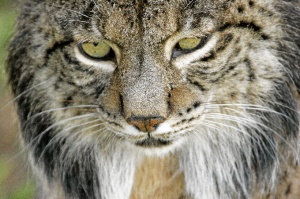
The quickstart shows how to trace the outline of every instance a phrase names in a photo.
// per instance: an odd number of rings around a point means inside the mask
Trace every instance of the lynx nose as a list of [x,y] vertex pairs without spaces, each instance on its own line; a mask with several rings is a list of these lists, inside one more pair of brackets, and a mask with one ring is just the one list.
[[159,124],[163,123],[165,120],[165,118],[164,117],[156,116],[151,116],[147,117],[141,116],[132,116],[127,119],[127,123],[128,123],[134,126],[140,130],[140,131],[148,133],[155,131]]

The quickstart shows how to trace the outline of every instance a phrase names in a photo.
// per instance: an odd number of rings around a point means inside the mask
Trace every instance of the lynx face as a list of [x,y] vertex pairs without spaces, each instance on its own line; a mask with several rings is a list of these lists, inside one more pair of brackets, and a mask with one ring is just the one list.
[[[292,158],[297,147],[299,118],[297,112],[299,67],[299,2],[250,0],[246,1],[213,0],[209,1],[151,1],[104,1],[100,0],[40,1],[27,0],[24,4],[15,35],[10,48],[8,71],[14,94],[18,96],[17,100],[23,136],[34,165],[48,179],[44,186],[61,186],[64,193],[71,198],[129,198],[136,162],[145,155],[167,156],[172,152],[179,160],[179,169],[185,176],[186,194],[195,198],[249,198],[254,190],[261,185],[263,190],[269,190],[268,184],[275,185],[278,166],[283,153]],[[127,174],[111,174],[120,169]],[[120,182],[123,175],[129,182]]]
[[[276,87],[276,82],[284,80],[284,69],[276,55],[274,40],[278,40],[282,35],[276,27],[276,17],[268,18],[258,9],[271,5],[251,2],[233,4],[229,2],[195,2],[190,5],[177,2],[150,2],[142,5],[131,2],[99,2],[98,9],[94,2],[82,3],[75,1],[64,4],[52,21],[46,21],[63,40],[52,44],[55,48],[48,54],[47,69],[40,71],[45,74],[36,81],[43,82],[53,79],[53,84],[47,84],[52,91],[50,95],[58,99],[54,99],[48,104],[54,108],[64,108],[82,105],[94,105],[98,107],[88,111],[100,117],[97,123],[102,124],[106,132],[93,133],[95,129],[89,129],[92,134],[106,134],[138,146],[149,148],[172,146],[184,141],[190,134],[202,134],[201,129],[210,125],[218,127],[215,123],[218,116],[222,121],[216,121],[222,126],[231,123],[241,122],[240,116],[249,114],[249,108],[258,109],[273,98]],[[82,110],[75,114],[73,109],[65,109],[66,114],[53,114],[56,121],[82,114]],[[48,9],[58,10],[57,6],[46,3]],[[189,45],[187,39],[197,42],[185,47],[179,45]],[[268,11],[276,16],[276,12],[271,7]],[[78,134],[86,134],[90,131],[83,131]],[[75,11],[80,7],[80,14]]]

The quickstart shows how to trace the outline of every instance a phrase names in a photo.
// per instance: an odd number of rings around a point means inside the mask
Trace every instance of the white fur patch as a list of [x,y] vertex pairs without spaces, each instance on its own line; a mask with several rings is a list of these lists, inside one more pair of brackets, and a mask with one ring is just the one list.
[[98,150],[94,150],[97,152],[96,155],[98,170],[98,176],[100,184],[99,197],[98,199],[102,198],[109,199],[128,199],[131,193],[131,189],[133,184],[134,175],[136,166],[138,162],[138,154],[136,150],[131,146],[123,142],[118,143],[114,143],[118,146],[112,145],[114,146],[109,147],[104,151],[100,146]]

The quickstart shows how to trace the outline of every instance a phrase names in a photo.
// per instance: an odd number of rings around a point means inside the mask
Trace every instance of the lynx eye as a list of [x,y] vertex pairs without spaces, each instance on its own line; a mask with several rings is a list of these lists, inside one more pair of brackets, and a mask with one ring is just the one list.
[[179,40],[178,45],[179,48],[183,50],[190,50],[194,49],[200,44],[201,40],[200,38],[186,38]]
[[198,49],[199,49],[205,45],[208,40],[208,38],[209,37],[205,36],[200,38],[198,37],[190,37],[184,38],[178,41],[173,50],[172,57],[172,58],[176,58],[182,55],[190,53]]
[[99,42],[87,42],[79,44],[79,48],[82,54],[91,59],[102,60],[110,60],[114,58],[115,56],[114,52],[110,46],[105,41],[101,41]]

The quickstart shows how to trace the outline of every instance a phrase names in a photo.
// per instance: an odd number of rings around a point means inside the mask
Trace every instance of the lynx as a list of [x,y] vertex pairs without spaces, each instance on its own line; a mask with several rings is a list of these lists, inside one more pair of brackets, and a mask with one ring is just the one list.
[[19,3],[21,8],[14,36],[9,47],[7,74],[17,105],[23,144],[37,181],[37,198],[47,199],[225,199],[300,198],[299,136],[300,48],[300,0],[131,0],[25,0]]

